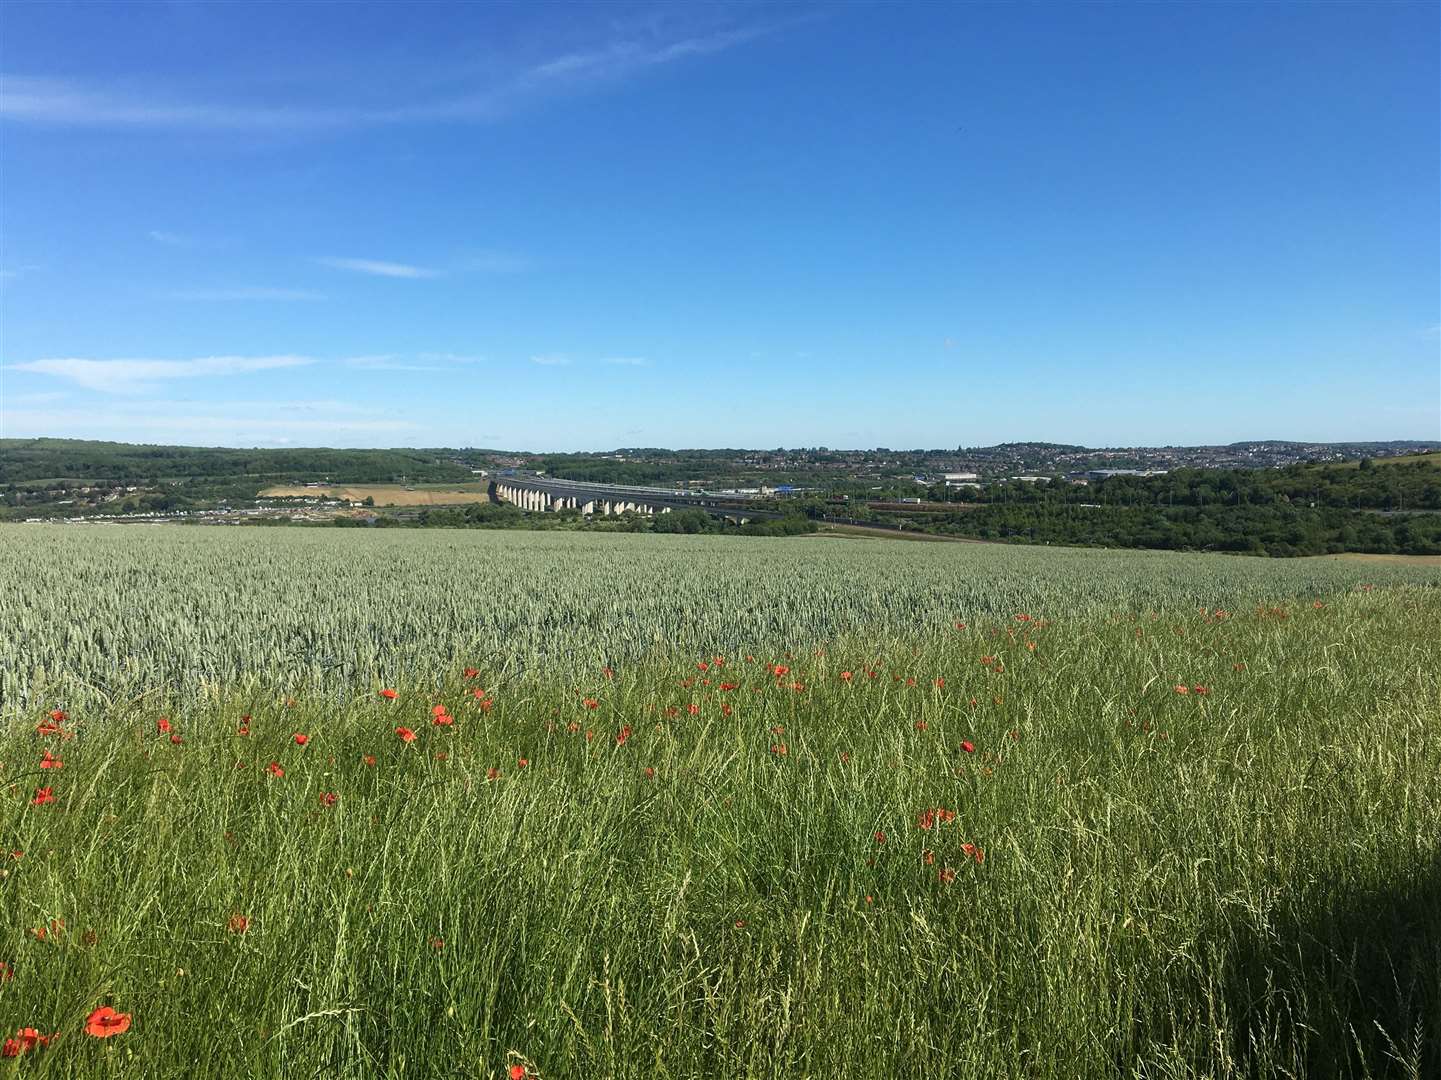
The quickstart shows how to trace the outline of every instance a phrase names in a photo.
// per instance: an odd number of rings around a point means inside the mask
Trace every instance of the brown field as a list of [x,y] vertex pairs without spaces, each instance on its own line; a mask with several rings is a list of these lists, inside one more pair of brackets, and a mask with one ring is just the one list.
[[326,497],[357,501],[372,497],[376,507],[463,505],[488,501],[485,485],[480,484],[443,487],[421,487],[409,488],[399,485],[342,485],[322,487],[307,487],[295,485],[278,485],[267,488],[259,493],[259,497]]
[[1441,567],[1441,555],[1422,555],[1346,553],[1334,555],[1312,556],[1319,559],[1355,561],[1390,565],[1413,566],[1430,566]]

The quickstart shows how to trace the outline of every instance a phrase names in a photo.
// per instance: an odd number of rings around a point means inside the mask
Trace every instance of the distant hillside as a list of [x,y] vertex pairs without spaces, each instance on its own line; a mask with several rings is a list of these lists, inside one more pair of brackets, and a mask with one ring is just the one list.
[[32,484],[50,481],[76,481],[88,484],[167,480],[209,480],[249,478],[266,482],[327,480],[338,483],[392,482],[402,479],[425,482],[469,479],[470,469],[455,459],[456,451],[420,449],[259,449],[201,448],[42,438],[28,440],[0,439],[0,484]]

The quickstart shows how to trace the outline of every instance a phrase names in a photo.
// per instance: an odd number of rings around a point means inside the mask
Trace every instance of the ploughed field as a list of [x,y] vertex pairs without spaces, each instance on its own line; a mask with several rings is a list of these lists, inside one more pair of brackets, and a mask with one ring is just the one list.
[[0,848],[0,1070],[61,1077],[1211,1077],[1441,1076],[1441,573],[1431,567],[856,541],[587,534],[0,527]]

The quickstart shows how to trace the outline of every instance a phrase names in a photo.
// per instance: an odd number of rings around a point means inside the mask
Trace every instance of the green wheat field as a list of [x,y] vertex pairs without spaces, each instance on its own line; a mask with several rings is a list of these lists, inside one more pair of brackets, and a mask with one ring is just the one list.
[[0,1018],[4,1076],[171,1078],[752,1077],[1198,1078],[1441,1077],[1441,573],[1435,567],[853,540],[451,532],[17,526],[0,528]]

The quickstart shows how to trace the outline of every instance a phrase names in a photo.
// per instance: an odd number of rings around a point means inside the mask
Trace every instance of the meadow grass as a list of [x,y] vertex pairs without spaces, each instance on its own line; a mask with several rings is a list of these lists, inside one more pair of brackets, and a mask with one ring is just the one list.
[[[532,619],[571,647],[544,654],[526,635],[510,651],[454,639],[465,620],[438,602],[443,578],[475,606],[522,562],[518,548],[420,540],[381,548],[270,540],[269,572],[235,534],[137,531],[167,550],[170,580],[124,579],[159,549],[40,529],[49,557],[34,552],[5,571],[33,576],[21,622],[12,593],[6,635],[27,650],[8,660],[0,892],[0,1036],[26,1027],[61,1035],[48,1047],[19,1054],[16,1073],[65,1077],[1422,1077],[1441,1075],[1441,591],[1388,568],[821,541],[531,546]],[[358,662],[389,640],[340,617],[382,564],[431,620],[397,612],[439,659],[356,673],[270,663],[307,617],[313,640]],[[584,556],[630,583],[643,626],[595,617],[580,625],[564,583]],[[276,567],[350,550],[298,586],[316,601],[301,617],[260,618]],[[211,589],[228,597],[244,618],[165,627]],[[114,1038],[84,1035],[85,1016],[111,1004],[134,1019]],[[155,687],[100,686],[108,660]],[[754,590],[748,608],[730,616],[731,578]],[[253,664],[229,675],[225,657],[258,642]],[[481,570],[459,565],[456,550],[490,555]],[[86,677],[71,679],[53,665],[73,654]],[[712,618],[715,642],[767,644],[696,648]]]

